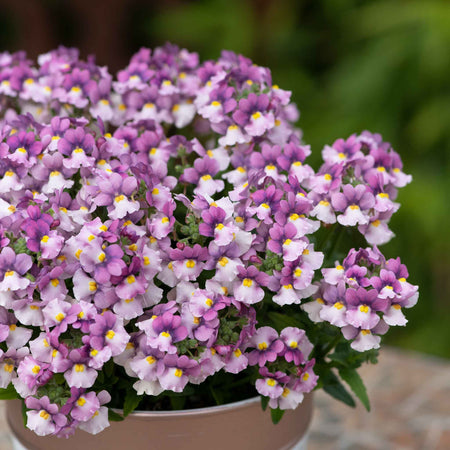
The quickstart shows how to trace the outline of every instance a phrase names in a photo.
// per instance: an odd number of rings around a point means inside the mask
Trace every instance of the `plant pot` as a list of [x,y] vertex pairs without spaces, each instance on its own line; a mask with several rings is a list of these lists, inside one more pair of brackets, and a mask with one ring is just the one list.
[[7,419],[15,440],[15,450],[73,450],[78,449],[92,450],[121,450],[129,448],[151,450],[198,450],[214,448],[214,450],[294,450],[306,449],[306,435],[312,415],[312,395],[306,395],[302,404],[295,410],[286,412],[279,424],[273,426],[269,411],[262,412],[259,397],[224,405],[192,410],[152,412],[138,411],[131,414],[122,422],[111,422],[111,426],[97,435],[91,435],[78,429],[73,436],[67,440],[54,437],[39,437],[23,426],[20,400],[9,400],[7,407]]

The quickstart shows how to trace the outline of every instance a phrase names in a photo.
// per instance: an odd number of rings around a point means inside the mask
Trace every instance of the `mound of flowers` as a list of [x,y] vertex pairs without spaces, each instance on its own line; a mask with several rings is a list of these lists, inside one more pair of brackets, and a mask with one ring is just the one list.
[[24,52],[0,54],[0,383],[3,398],[23,398],[28,427],[40,435],[70,436],[78,428],[96,434],[110,423],[138,407],[158,409],[227,401],[238,384],[245,387],[246,395],[261,394],[263,407],[270,407],[274,423],[281,419],[284,410],[298,407],[305,394],[318,387],[351,405],[355,405],[341,378],[368,408],[368,399],[356,369],[365,361],[375,362],[381,338],[391,326],[405,326],[404,309],[416,304],[419,289],[407,281],[409,272],[399,259],[387,259],[378,248],[394,236],[387,223],[398,209],[397,190],[412,181],[402,170],[400,156],[378,135],[367,132],[337,140],[322,150],[323,164],[316,172],[306,161],[311,152],[294,124],[299,114],[287,91],[273,85],[269,69],[257,66],[245,57],[224,51],[218,60],[200,63],[197,55],[170,45],[153,50],[141,49],[115,79],[91,58],[83,62],[75,49],[60,48],[29,62]]

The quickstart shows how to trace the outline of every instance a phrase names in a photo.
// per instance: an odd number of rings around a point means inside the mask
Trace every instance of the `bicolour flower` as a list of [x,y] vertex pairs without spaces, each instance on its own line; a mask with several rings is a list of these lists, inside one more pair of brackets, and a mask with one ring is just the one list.
[[23,276],[28,272],[32,265],[32,261],[30,256],[24,253],[17,254],[9,247],[4,247],[0,254],[0,291],[4,291],[24,289],[30,284],[30,280]]
[[94,322],[90,325],[89,330],[90,334],[88,340],[91,347],[99,352],[104,352],[111,356],[115,356],[121,353],[125,348],[130,338],[130,337],[123,326],[122,320],[110,311],[106,311],[101,315],[97,315]]
[[88,366],[90,358],[87,352],[83,349],[74,349],[69,353],[68,358],[71,363],[71,367],[65,371],[64,376],[69,387],[82,388],[88,388],[92,387],[99,373],[94,369]]
[[259,374],[264,378],[258,379],[255,384],[256,389],[261,395],[274,399],[278,398],[282,395],[284,390],[283,385],[289,383],[290,377],[283,372],[279,371],[272,373],[265,367],[261,367],[259,370]]
[[257,95],[253,93],[250,93],[247,98],[239,100],[238,108],[233,113],[233,120],[241,127],[242,127],[249,136],[261,136],[268,130],[274,127],[275,122],[273,113],[268,110],[270,101],[268,96],[265,94]]
[[308,242],[298,237],[297,229],[294,224],[289,222],[283,226],[277,223],[273,225],[269,232],[271,238],[267,245],[268,249],[275,253],[282,254],[285,261],[294,261],[299,257],[307,246]]
[[29,411],[26,412],[27,418],[27,427],[40,436],[45,436],[55,434],[66,424],[67,420],[66,416],[60,413],[57,405],[50,403],[48,396],[44,396],[39,399],[34,397],[29,397],[24,401]]
[[200,367],[197,361],[190,359],[185,355],[180,356],[180,357],[175,354],[167,354],[163,359],[158,362],[158,371],[157,373],[159,382],[164,389],[171,390],[175,392],[182,392],[189,380],[189,376],[196,376],[200,369]]
[[261,287],[267,286],[271,278],[265,273],[260,271],[253,265],[246,268],[242,266],[237,267],[238,272],[237,277],[238,278],[233,284],[234,297],[240,302],[250,305],[261,301],[264,297],[264,291]]
[[249,341],[249,347],[254,349],[247,354],[249,365],[259,365],[259,367],[263,367],[266,363],[275,361],[278,355],[282,353],[285,347],[284,343],[280,340],[277,332],[273,328],[266,326],[256,329],[256,332]]
[[148,344],[161,351],[170,353],[172,354],[177,352],[177,349],[174,344],[185,339],[188,334],[186,327],[181,324],[181,316],[175,315],[168,311],[163,314],[155,318],[151,323],[151,329],[146,329]]
[[347,184],[342,187],[343,192],[337,192],[332,194],[331,201],[333,208],[337,211],[345,213],[338,216],[337,219],[339,223],[345,226],[363,225],[369,222],[368,210],[374,206],[375,200],[372,193],[363,185],[358,185],[355,187]]
[[112,173],[106,178],[98,180],[98,184],[97,193],[93,199],[94,203],[98,206],[107,206],[109,214],[112,219],[120,219],[139,210],[139,203],[132,199],[132,194],[137,191],[137,181],[135,177],[123,177],[117,173]]
[[280,334],[280,339],[284,342],[285,346],[284,358],[289,362],[293,362],[297,366],[304,363],[313,349],[312,345],[306,336],[305,331],[298,328],[288,327],[282,330]]

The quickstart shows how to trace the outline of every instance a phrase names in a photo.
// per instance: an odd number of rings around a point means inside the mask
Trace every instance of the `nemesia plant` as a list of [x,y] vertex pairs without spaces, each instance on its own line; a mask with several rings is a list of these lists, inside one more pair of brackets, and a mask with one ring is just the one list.
[[390,326],[405,326],[404,310],[416,304],[419,289],[408,282],[408,271],[399,259],[387,259],[377,247],[393,238],[388,221],[398,209],[397,190],[412,181],[402,170],[401,158],[379,135],[366,132],[336,141],[322,150],[323,164],[316,172],[306,161],[311,152],[294,124],[299,114],[287,91],[272,84],[270,70],[226,50],[217,61],[199,62],[198,55],[169,44],[156,50],[141,49],[115,79],[92,59],[80,60],[77,50],[62,47],[39,57],[36,65],[23,52],[0,54],[0,381],[3,398],[23,398],[26,426],[39,435],[71,436],[76,427],[95,434],[107,427],[110,420],[119,420],[135,409],[176,409],[224,403],[261,394],[263,408],[269,407],[275,423],[286,409],[297,408],[305,394],[318,387],[350,405],[355,404],[342,379],[369,409],[368,398],[356,369],[365,361],[375,362],[381,339]]

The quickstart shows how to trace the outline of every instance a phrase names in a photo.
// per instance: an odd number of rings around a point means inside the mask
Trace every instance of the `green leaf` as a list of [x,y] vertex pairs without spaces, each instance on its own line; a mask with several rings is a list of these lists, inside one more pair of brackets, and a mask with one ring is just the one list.
[[285,410],[281,410],[280,408],[272,409],[271,407],[271,416],[273,424],[278,424],[282,418],[284,414]]
[[327,367],[321,375],[323,384],[323,390],[336,399],[352,407],[356,406],[355,402],[353,398],[342,384],[336,375],[330,370],[329,371]]
[[356,370],[351,368],[343,368],[339,370],[339,374],[343,380],[347,383],[353,392],[360,400],[367,410],[370,411],[370,404],[366,389],[362,380],[360,376]]
[[269,401],[269,397],[261,396],[261,406],[263,411],[266,411]]
[[114,372],[114,362],[111,358],[104,366],[104,370],[106,377],[111,378]]
[[114,421],[118,422],[119,421],[123,421],[124,419],[124,417],[116,412],[109,408],[108,411],[108,417],[109,421]]
[[0,389],[0,400],[7,400],[19,398],[19,397],[12,383],[11,383],[6,387],[8,388],[4,388]]
[[172,396],[171,398],[170,396],[170,401],[171,405],[174,410],[182,410],[185,404],[186,398],[185,396]]
[[23,399],[21,402],[21,410],[23,422],[24,427],[26,427],[27,423],[28,415],[27,417],[26,411],[27,413],[27,408]]
[[138,396],[136,391],[133,389],[129,389],[131,390],[128,390],[125,396],[124,404],[123,409],[123,416],[126,417],[132,412],[134,411],[139,404],[142,398]]

